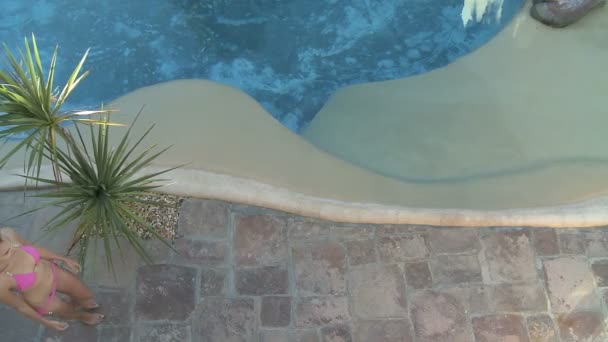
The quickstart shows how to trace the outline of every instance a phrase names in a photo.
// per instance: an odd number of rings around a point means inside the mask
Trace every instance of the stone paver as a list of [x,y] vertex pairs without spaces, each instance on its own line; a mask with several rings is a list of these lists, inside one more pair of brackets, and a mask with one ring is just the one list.
[[386,317],[401,317],[406,316],[407,310],[404,280],[400,269],[394,265],[381,265],[371,264],[353,268],[349,275],[349,282],[351,294],[352,312],[359,318],[366,319]]
[[[181,205],[175,255],[163,247],[148,241],[156,264],[144,265],[129,248],[125,250],[124,264],[117,269],[117,281],[103,267],[103,258],[96,259],[101,269],[85,278],[93,287],[107,320],[95,329],[73,321],[68,331],[60,333],[44,329],[8,308],[0,307],[0,340],[43,342],[71,341],[120,342],[160,341],[209,342],[496,342],[605,342],[608,304],[608,229],[487,228],[437,227],[418,225],[358,225],[307,218],[276,211],[209,200],[187,199]],[[14,224],[29,239],[41,235],[37,230],[56,211],[48,210]],[[0,194],[0,214],[9,214],[22,208],[14,194]],[[41,244],[60,250],[66,243],[67,232]]]
[[402,262],[427,258],[429,253],[424,236],[419,234],[412,234],[414,235],[387,237],[383,237],[378,240],[378,252],[382,261],[387,262]]
[[576,342],[587,341],[596,342],[608,340],[608,335],[606,335],[606,326],[601,314],[594,312],[572,312],[574,313],[563,314],[558,317],[557,321],[562,341],[567,342]]
[[289,340],[289,330],[285,329],[280,329],[282,330],[264,330],[260,331],[259,338],[260,342],[284,342]]
[[179,261],[183,261],[187,263],[202,265],[220,265],[224,263],[226,254],[226,245],[224,242],[191,240],[187,239],[177,239],[175,245],[175,247],[178,253]]
[[226,238],[228,231],[228,218],[229,214],[228,205],[225,203],[213,201],[189,198],[183,201],[181,205],[178,226],[178,233],[185,236],[199,236],[211,238]]
[[532,245],[529,232],[521,231],[510,231],[504,232],[501,231],[485,234],[482,239],[485,247],[485,258],[488,265],[490,280],[501,282],[535,281],[538,276],[535,266],[535,255]]
[[99,341],[108,342],[119,342],[130,341],[132,332],[130,327],[108,326],[109,327],[104,327],[100,330],[99,335]]
[[596,279],[597,286],[602,287],[607,287],[608,285],[608,260],[601,260],[603,261],[598,261],[593,263],[592,265],[592,269]]
[[527,326],[530,342],[559,342],[559,336],[554,323],[551,317],[547,315],[539,315],[537,316],[531,316],[527,318]]
[[131,322],[131,318],[128,310],[124,309],[130,307],[130,299],[127,293],[121,292],[102,292],[97,295],[97,301],[104,304],[99,311],[104,314],[107,318],[105,321],[105,325],[129,325]]
[[386,236],[405,235],[409,235],[413,233],[423,233],[428,232],[428,230],[435,227],[430,226],[420,225],[386,225],[380,225],[376,227],[376,236]]
[[605,288],[600,291],[600,295],[602,298],[602,302],[603,300],[604,307],[608,308],[608,288]]
[[551,308],[553,312],[564,313],[578,311],[598,309],[600,304],[600,300],[595,293],[594,277],[588,265],[585,260],[579,257],[567,256],[544,261],[544,267],[548,293],[551,303]]
[[284,220],[266,215],[252,215],[248,216],[238,216],[236,219],[235,243],[234,243],[237,265],[267,265],[279,263],[286,260],[288,254],[287,239],[287,229]]
[[503,315],[492,315],[473,318],[472,322],[474,331],[476,342],[528,342],[529,340],[527,335],[523,317],[518,315],[508,314]]
[[412,305],[411,318],[413,322],[416,339],[417,342],[467,342],[471,340],[465,309],[463,305],[454,297],[448,294],[431,291],[425,291],[415,295]]
[[586,247],[587,255],[592,258],[597,258],[606,257],[608,254],[608,231],[604,229],[597,229],[592,231],[588,231],[585,235]]
[[296,308],[296,326],[301,327],[318,326],[345,322],[350,320],[350,314],[348,308],[348,299],[345,297],[310,297],[299,299]]
[[[82,324],[75,322],[70,322],[70,326],[67,330],[60,332],[53,330],[45,329],[45,330],[42,336],[42,341],[47,342],[71,342],[94,341],[98,340],[99,334],[98,330],[93,327],[86,326]],[[22,341],[22,339],[17,339],[13,341]]]
[[[107,268],[106,261],[105,250],[100,243],[96,251],[93,249],[90,254],[89,263],[83,275],[84,280],[88,283],[94,282],[98,286],[113,288],[125,288],[131,286],[136,282],[137,268],[143,264],[143,262],[134,249],[129,246],[124,239],[119,239],[120,249],[112,242],[110,249],[113,256],[113,262],[114,270],[112,271]],[[51,250],[62,251],[62,249],[53,249]],[[60,234],[65,236],[63,232]]]
[[349,261],[351,266],[373,263],[377,260],[376,256],[375,245],[373,240],[356,240],[352,241],[348,241],[346,244]]
[[559,235],[560,250],[562,254],[577,254],[584,255],[585,253],[586,239],[584,235],[580,233],[564,233]]
[[453,254],[458,253],[464,253],[471,254],[476,252],[480,249],[480,245],[476,229],[448,228],[444,228],[431,230],[429,238],[432,253],[439,254],[449,253]]
[[365,225],[347,224],[332,224],[330,227],[330,233],[332,237],[338,240],[366,239],[368,240],[374,237],[374,227]]
[[194,268],[174,265],[152,265],[141,267],[138,271],[136,285],[136,296],[135,313],[137,318],[143,320],[186,320],[194,309],[195,301],[195,286],[196,272]]
[[294,258],[296,287],[300,296],[313,295],[344,295],[346,291],[346,282],[345,273],[347,265],[346,258],[346,252],[343,246],[339,243],[328,241],[300,244],[293,248],[292,253]]
[[493,300],[490,295],[491,286],[481,285],[457,285],[459,286],[450,287],[442,290],[442,292],[449,294],[459,300],[464,306],[466,311],[471,314],[479,314],[493,312],[493,304],[491,303]]
[[490,294],[490,298],[492,298],[494,302],[494,307],[497,312],[514,312],[518,311],[523,312],[527,311],[538,312],[543,312],[547,311],[548,307],[547,301],[543,289],[539,284],[529,285],[528,284],[522,285],[503,284],[495,286]]
[[536,251],[536,255],[541,256],[549,256],[559,254],[559,243],[557,234],[555,230],[551,229],[547,229],[545,230],[536,230],[532,232],[533,242]]
[[261,307],[261,325],[267,327],[285,327],[290,325],[291,319],[291,297],[268,296],[262,298]]
[[408,320],[378,320],[374,321],[361,321],[357,322],[356,341],[392,342],[413,342],[410,324]]
[[482,272],[477,255],[441,255],[433,258],[431,266],[433,283],[438,284],[450,284],[473,283],[482,282]]
[[226,281],[225,270],[221,269],[201,268],[200,289],[200,296],[208,296],[221,295],[224,291],[225,283]]
[[137,342],[190,342],[190,327],[185,325],[179,324],[157,323],[159,324],[141,324],[137,326],[134,340]]
[[432,278],[428,263],[429,262],[417,262],[413,263],[409,263],[405,264],[405,275],[408,285],[415,289],[419,289],[426,288],[432,286]]
[[198,306],[192,320],[192,337],[193,341],[209,342],[222,341],[249,341],[254,340],[258,334],[257,318],[255,307],[254,300],[250,298],[233,299],[216,297],[210,297],[204,299]]
[[293,240],[320,239],[330,237],[330,224],[324,221],[299,217],[292,217],[287,221],[289,237]]
[[348,325],[340,324],[342,325],[330,326],[321,328],[321,342],[351,342],[353,341],[350,329]]
[[246,269],[238,270],[236,274],[236,288],[239,294],[246,295],[276,295],[287,294],[288,290],[288,273],[286,268],[278,266],[270,266],[268,267],[264,267],[252,269]]
[[293,331],[291,335],[294,342],[319,342],[319,337],[317,332],[318,331],[309,329],[310,330],[297,330]]

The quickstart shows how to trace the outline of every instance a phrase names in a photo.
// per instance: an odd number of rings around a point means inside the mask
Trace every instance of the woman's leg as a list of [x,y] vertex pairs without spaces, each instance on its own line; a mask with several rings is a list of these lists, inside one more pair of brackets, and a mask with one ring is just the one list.
[[66,320],[77,320],[81,321],[86,324],[93,325],[100,323],[103,319],[105,317],[101,314],[85,312],[81,311],[77,311],[74,305],[66,302],[57,297],[55,297],[49,304],[45,309],[49,311],[53,315],[51,316],[56,316]]
[[57,287],[57,291],[69,295],[73,300],[76,305],[86,309],[93,309],[98,307],[97,303],[95,302],[93,293],[82,281],[71,273],[65,270],[60,267],[56,267]]

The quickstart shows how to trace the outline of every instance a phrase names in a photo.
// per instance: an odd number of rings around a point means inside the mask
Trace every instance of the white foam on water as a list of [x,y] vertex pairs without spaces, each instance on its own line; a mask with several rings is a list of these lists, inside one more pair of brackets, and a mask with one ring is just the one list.
[[464,0],[463,8],[461,14],[462,23],[465,27],[472,21],[481,22],[485,14],[489,12],[491,9],[495,8],[495,20],[500,21],[502,14],[502,9],[504,0]]

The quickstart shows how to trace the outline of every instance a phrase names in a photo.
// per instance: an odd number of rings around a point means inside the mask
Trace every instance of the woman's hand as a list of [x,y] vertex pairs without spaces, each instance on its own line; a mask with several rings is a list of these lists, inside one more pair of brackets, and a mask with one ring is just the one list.
[[67,258],[63,258],[61,259],[60,259],[70,271],[76,274],[80,273],[81,269],[81,268],[80,264],[76,261],[72,259]]
[[57,331],[62,331],[66,330],[69,326],[69,324],[65,322],[56,321],[52,320],[47,320],[47,327],[48,327]]

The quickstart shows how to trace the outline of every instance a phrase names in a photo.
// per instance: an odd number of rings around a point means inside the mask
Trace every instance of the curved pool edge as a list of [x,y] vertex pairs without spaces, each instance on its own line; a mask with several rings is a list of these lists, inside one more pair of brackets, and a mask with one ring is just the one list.
[[[307,195],[286,188],[263,183],[255,180],[216,173],[199,169],[177,169],[166,174],[171,181],[159,189],[159,192],[180,196],[210,199],[255,206],[282,211],[303,216],[331,221],[358,224],[402,224],[453,227],[532,227],[555,228],[573,228],[594,227],[608,225],[608,196],[601,196],[576,203],[545,207],[499,210],[480,210],[419,208],[373,203],[347,202],[335,199]],[[0,191],[14,191],[23,189],[22,179],[17,176],[12,176],[3,171],[0,183]],[[143,173],[161,171],[162,167],[148,167]],[[50,174],[48,167],[42,174]]]
[[266,184],[253,180],[200,170],[173,170],[170,175],[179,181],[165,187],[164,192],[176,195],[207,198],[263,207],[330,221],[364,224],[411,224],[441,226],[479,227],[496,226],[517,226],[562,228],[599,226],[608,225],[608,196],[599,197],[577,203],[557,206],[522,209],[496,210],[478,210],[415,208],[374,203],[347,202],[334,199],[313,196],[300,193],[281,187]]

